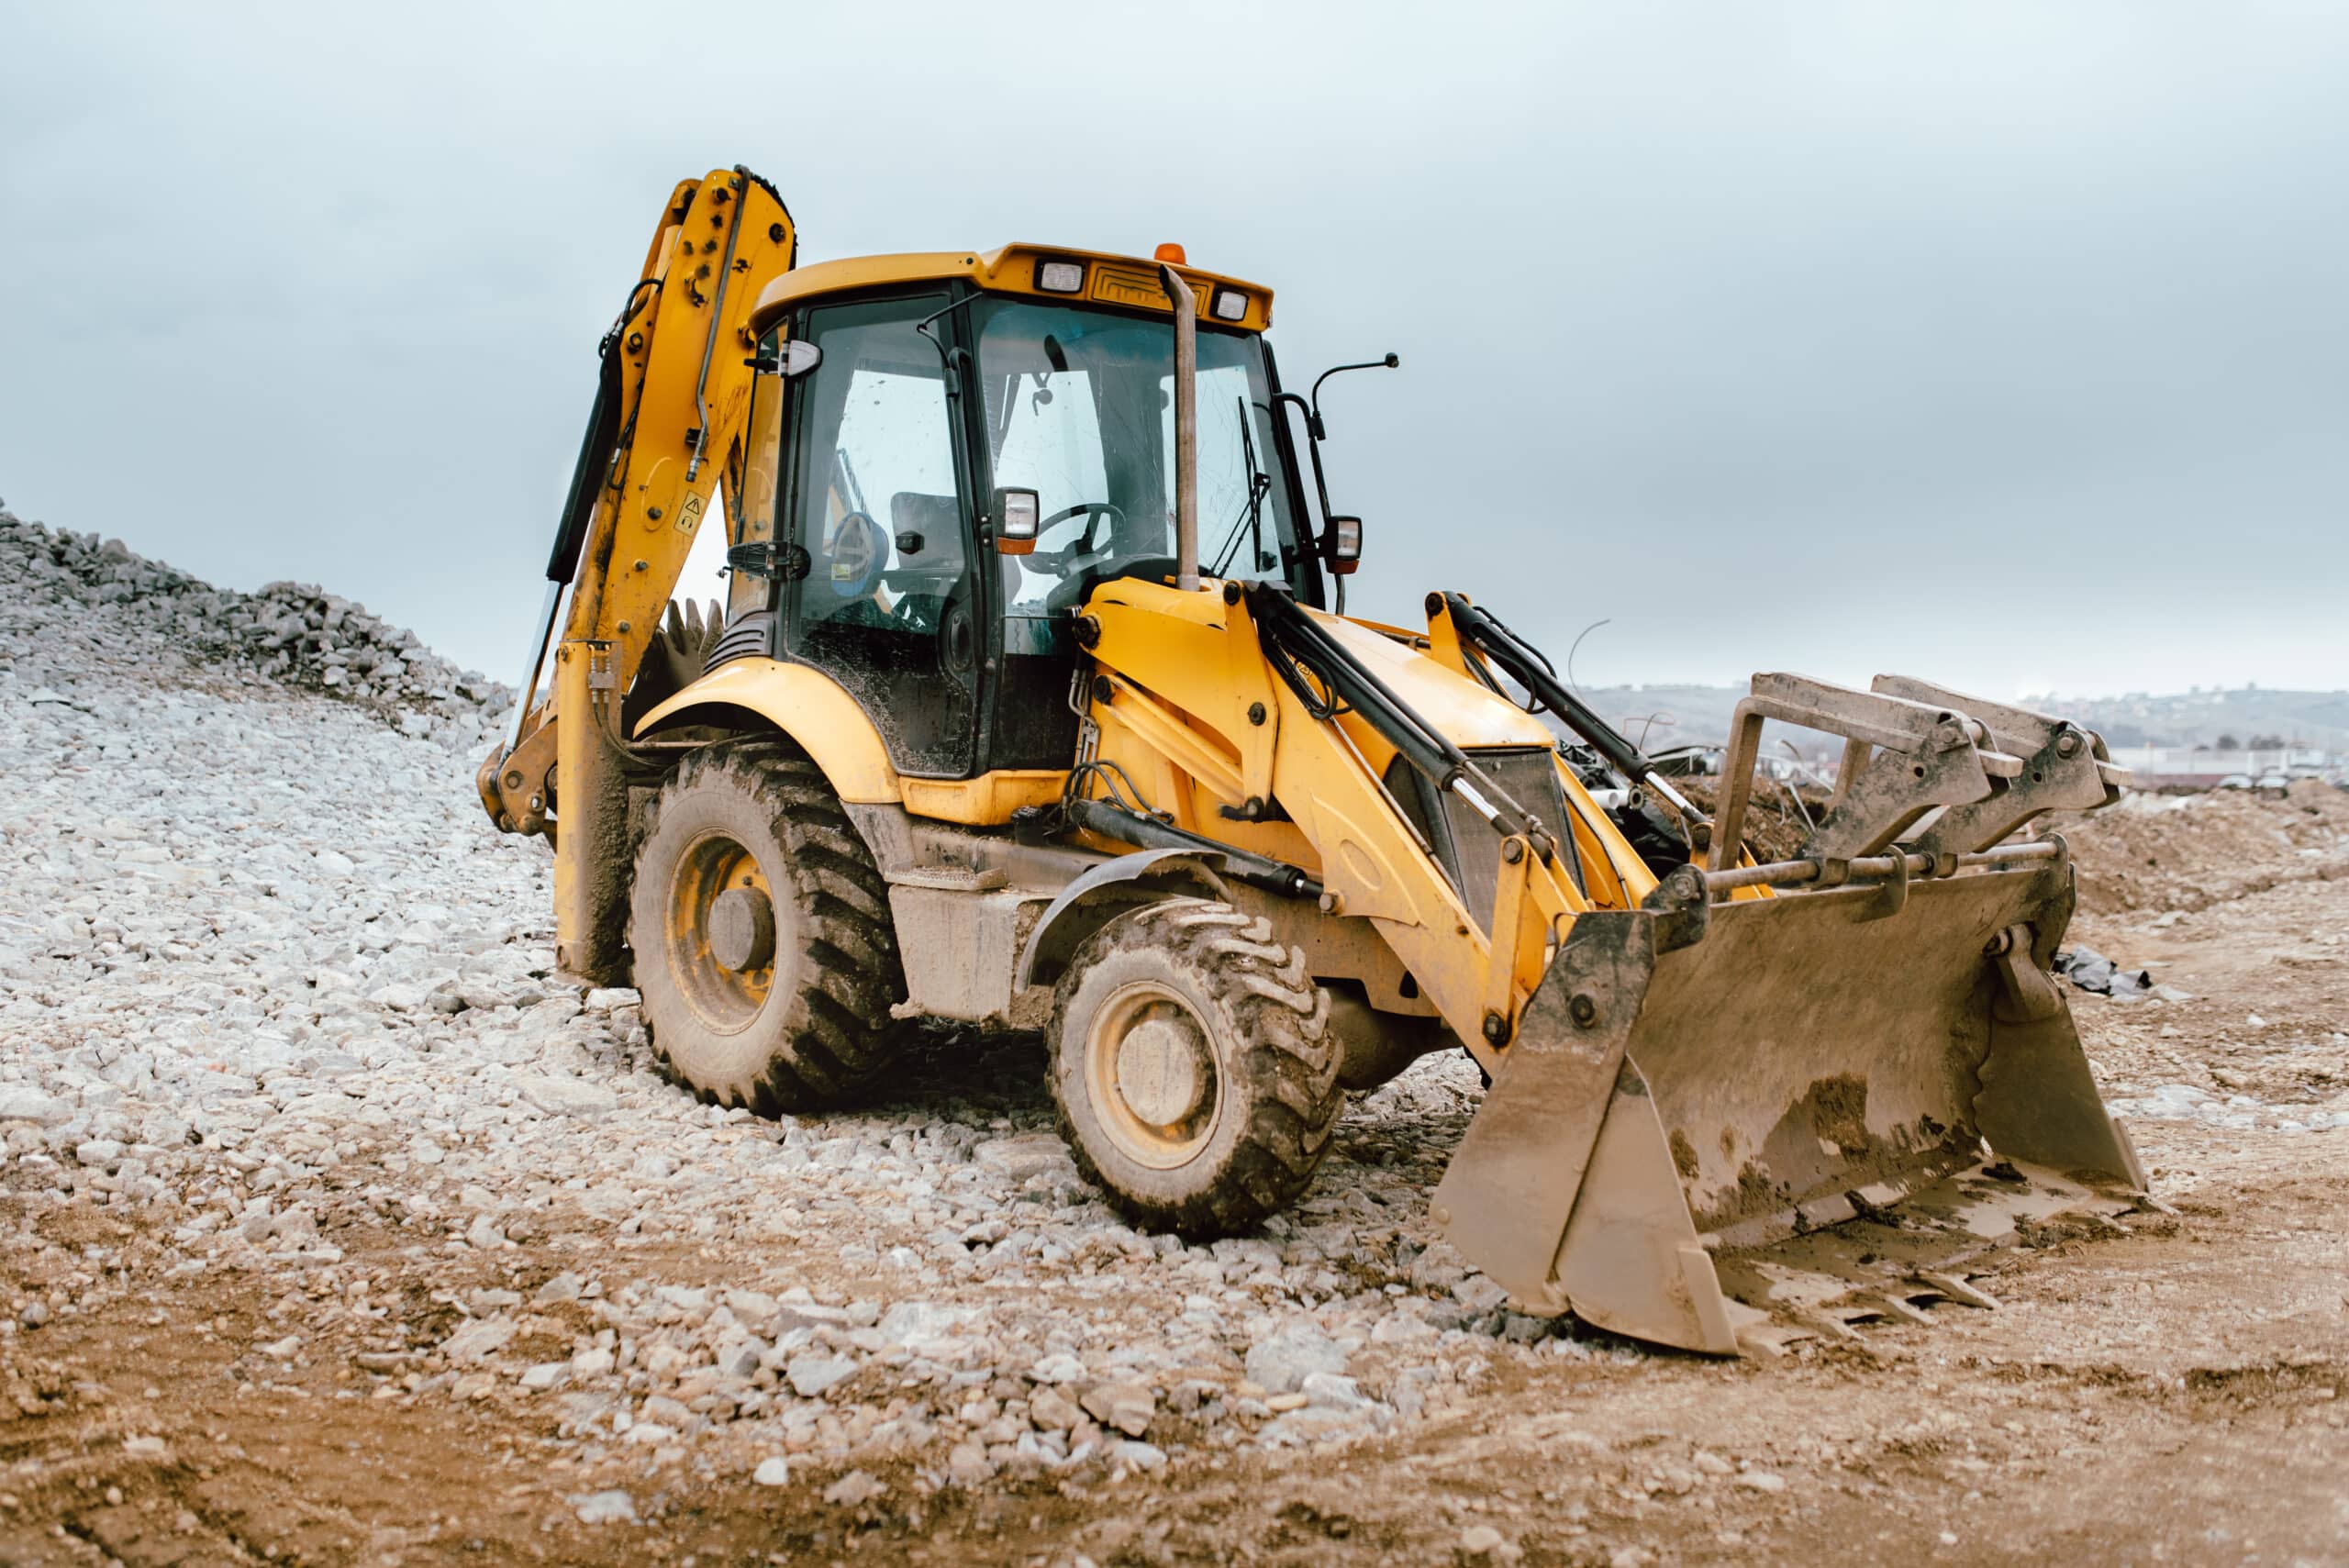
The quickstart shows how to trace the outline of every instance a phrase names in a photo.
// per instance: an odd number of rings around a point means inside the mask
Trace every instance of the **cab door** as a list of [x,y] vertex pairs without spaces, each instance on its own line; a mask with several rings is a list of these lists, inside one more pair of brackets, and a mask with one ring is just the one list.
[[818,365],[795,386],[791,471],[785,499],[786,534],[807,550],[810,568],[785,593],[785,655],[829,673],[855,698],[876,727],[900,773],[930,777],[967,778],[978,762],[978,643],[970,497],[965,491],[947,366],[934,339],[915,328],[950,303],[941,293],[808,308],[793,329],[822,350]]

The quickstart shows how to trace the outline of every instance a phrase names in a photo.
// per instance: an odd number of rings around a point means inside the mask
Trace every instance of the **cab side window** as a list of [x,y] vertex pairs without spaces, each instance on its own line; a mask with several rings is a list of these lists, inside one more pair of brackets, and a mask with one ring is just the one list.
[[975,737],[974,607],[963,499],[960,495],[946,371],[937,349],[915,326],[945,302],[925,297],[812,309],[803,328],[823,355],[798,390],[798,433],[790,502],[791,535],[807,552],[811,570],[796,584],[786,644],[794,656],[833,675],[874,718],[901,771],[931,775],[960,775],[974,761]]

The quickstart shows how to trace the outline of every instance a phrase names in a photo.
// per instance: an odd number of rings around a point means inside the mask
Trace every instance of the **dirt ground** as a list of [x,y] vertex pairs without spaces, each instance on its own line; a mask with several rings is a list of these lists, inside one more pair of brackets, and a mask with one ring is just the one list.
[[[416,1397],[316,1342],[282,1363],[250,1349],[307,1304],[250,1274],[171,1275],[136,1218],[0,1195],[0,1228],[77,1251],[96,1307],[0,1341],[0,1564],[692,1563],[1686,1562],[2349,1562],[2349,1129],[2297,1130],[2293,1107],[2341,1103],[2349,1066],[2349,886],[2330,860],[2197,910],[2095,897],[2073,934],[2190,997],[2124,1002],[2070,993],[2109,1097],[2128,1106],[2188,1087],[2247,1111],[2132,1122],[2132,1134],[2171,1216],[2132,1217],[2124,1230],[2038,1235],[1989,1275],[1998,1310],[1951,1308],[1775,1359],[1726,1362],[1663,1355],[1493,1365],[1475,1397],[1401,1433],[1335,1451],[1208,1455],[1113,1482],[1004,1481],[973,1493],[876,1474],[884,1488],[766,1489],[705,1459],[668,1464],[624,1450],[588,1459],[553,1439],[553,1416],[496,1391],[471,1402]],[[514,1251],[429,1258],[400,1231],[344,1224],[332,1238],[348,1257],[408,1280],[405,1311],[429,1314],[467,1284],[528,1288],[564,1266],[556,1234]],[[680,1240],[663,1262],[677,1277],[727,1278],[727,1253]],[[574,1500],[607,1486],[632,1492],[633,1520],[584,1523]],[[30,1246],[0,1247],[0,1296],[23,1296]]]

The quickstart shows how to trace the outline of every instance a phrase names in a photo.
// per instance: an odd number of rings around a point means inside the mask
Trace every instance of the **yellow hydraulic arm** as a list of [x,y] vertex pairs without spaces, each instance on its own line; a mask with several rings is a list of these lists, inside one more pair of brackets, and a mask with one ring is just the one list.
[[[1368,749],[1418,743],[1368,709],[1397,706],[1368,662],[1382,639],[1369,628],[1294,606],[1278,589],[1234,583],[1203,594],[1126,579],[1103,585],[1089,600],[1078,635],[1108,681],[1093,708],[1101,759],[1146,778],[1152,751],[1205,760],[1203,771],[1178,763],[1228,806],[1271,801],[1309,852],[1324,915],[1364,921],[1402,962],[1420,992],[1500,1086],[1539,1085],[1531,1095],[1495,1092],[1436,1195],[1435,1218],[1452,1239],[1524,1298],[1650,1337],[1726,1353],[1733,1333],[1644,1083],[1625,1054],[1636,998],[1660,944],[1687,938],[1680,904],[1697,870],[1683,867],[1669,889],[1608,841],[1612,830],[1578,786],[1564,792],[1588,890],[1569,875],[1569,850],[1462,753],[1427,751],[1412,764],[1441,771],[1494,825],[1497,879],[1489,926],[1481,923],[1385,786]],[[1461,675],[1442,713],[1447,728],[1473,728],[1475,707],[1508,706]],[[1220,809],[1193,819],[1204,836],[1238,837]],[[1568,1227],[1587,1170],[1604,1196]]]
[[[795,264],[793,220],[772,185],[740,166],[678,183],[662,210],[639,278],[602,345],[599,387],[547,573],[549,586],[512,738],[486,759],[476,779],[484,806],[503,830],[554,837],[559,958],[565,967],[593,978],[617,973],[626,856],[613,852],[625,831],[626,791],[617,732],[618,702],[637,673],[701,526],[723,506],[742,538],[763,533],[773,497],[778,376],[761,373],[749,318],[764,284]],[[540,692],[564,588],[570,588],[548,690]]]
[[[1491,934],[1486,931],[1386,794],[1361,748],[1379,741],[1357,721],[1310,712],[1297,691],[1271,673],[1241,585],[1219,594],[1190,594],[1129,579],[1106,585],[1086,606],[1091,655],[1110,678],[1113,700],[1094,713],[1102,733],[1101,754],[1114,760],[1172,751],[1184,756],[1194,777],[1228,777],[1218,791],[1235,806],[1248,796],[1278,801],[1313,852],[1326,914],[1367,918],[1484,1067],[1497,1070],[1558,942],[1590,902],[1566,875],[1555,847],[1522,831],[1504,831],[1494,843],[1500,860]],[[1643,895],[1654,882],[1634,861],[1623,867]],[[1627,897],[1615,867],[1600,873],[1617,901]],[[1230,828],[1219,818],[1197,824],[1209,836]]]

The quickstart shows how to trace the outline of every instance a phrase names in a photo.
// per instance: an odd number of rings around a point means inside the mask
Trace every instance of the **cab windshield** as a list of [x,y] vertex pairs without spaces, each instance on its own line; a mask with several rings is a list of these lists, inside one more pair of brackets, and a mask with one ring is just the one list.
[[[1172,324],[1103,311],[996,298],[974,306],[978,368],[995,485],[1036,491],[1043,524],[1034,554],[1003,557],[1006,613],[1014,617],[1045,618],[1077,606],[1097,583],[1113,576],[1165,577],[1175,573]],[[1201,573],[1215,578],[1286,580],[1298,557],[1297,529],[1275,440],[1270,380],[1261,342],[1252,336],[1208,330],[1203,322],[1197,339],[1198,528]]]

